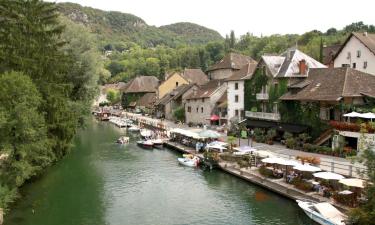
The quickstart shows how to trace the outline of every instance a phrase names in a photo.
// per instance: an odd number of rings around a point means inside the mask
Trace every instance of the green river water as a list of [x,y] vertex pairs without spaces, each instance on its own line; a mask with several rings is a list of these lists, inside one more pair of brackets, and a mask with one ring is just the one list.
[[145,150],[140,148],[134,143],[137,137],[132,135],[132,143],[121,147],[113,142],[126,132],[108,123],[92,121],[85,130],[80,131],[75,139],[72,153],[56,165],[49,169],[44,176],[25,186],[22,190],[22,197],[5,218],[5,225],[145,225],[200,224],[224,225],[257,224],[278,225],[313,224],[297,206],[294,202],[218,170],[206,171],[199,169],[184,167],[177,163],[177,158],[180,154],[172,150],[164,149]]

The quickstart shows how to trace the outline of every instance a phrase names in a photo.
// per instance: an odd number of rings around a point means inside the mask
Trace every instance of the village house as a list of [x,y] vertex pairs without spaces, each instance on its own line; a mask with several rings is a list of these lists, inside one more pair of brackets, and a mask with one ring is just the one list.
[[188,96],[192,93],[194,89],[198,89],[198,86],[195,84],[184,84],[180,85],[170,92],[166,94],[160,99],[158,99],[155,103],[155,114],[157,118],[165,118],[169,120],[175,120],[178,119],[174,117],[174,110],[180,109],[181,107],[185,110],[185,104],[187,96]]
[[123,108],[126,108],[135,109],[137,105],[137,101],[146,94],[148,93],[152,93],[156,94],[158,85],[159,85],[159,80],[154,76],[137,76],[128,82],[121,90],[122,94],[121,99]]
[[188,84],[193,84],[202,85],[208,82],[208,78],[206,74],[200,69],[185,69],[182,73],[176,72],[166,75],[165,81],[164,81],[159,85],[158,90],[158,98],[161,99],[168,93],[169,93],[179,86],[181,85]]
[[[281,127],[281,116],[279,112],[279,97],[285,93],[289,85],[305,80],[309,75],[311,68],[326,68],[326,66],[295,48],[290,48],[282,54],[278,56],[272,55],[267,55],[262,57],[255,70],[254,73],[246,77],[244,90],[245,92],[244,97],[245,115],[247,119],[247,126],[253,128],[278,127],[280,130],[280,135],[285,131],[295,133],[302,132],[304,128],[293,127],[289,124],[285,124]],[[281,129],[283,126],[286,129]]]
[[256,62],[250,62],[244,66],[239,70],[234,72],[233,75],[226,79],[227,85],[227,111],[226,109],[228,120],[228,125],[233,118],[237,118],[239,121],[243,120],[245,116],[244,105],[245,100],[244,97],[244,84],[246,78],[251,76],[256,68],[257,64]]
[[[338,130],[338,135],[344,137],[344,144],[356,150],[360,147],[359,143],[371,140],[373,144],[375,140],[373,127],[361,127],[365,134],[362,136],[360,132],[361,128],[353,119],[350,124],[344,121],[349,119],[343,116],[346,113],[354,111],[361,111],[372,110],[375,106],[375,76],[349,68],[329,68],[327,69],[311,69],[309,76],[306,80],[289,87],[289,91],[279,98],[284,102],[298,102],[302,105],[313,104],[317,104],[317,116],[326,124],[331,126],[326,130],[329,132],[324,132],[315,144],[321,144],[333,137],[334,133],[333,129]],[[287,114],[297,113],[298,109],[295,107],[288,110]],[[339,145],[334,141],[333,146]],[[335,141],[339,140],[336,135]]]
[[207,71],[210,80],[220,79],[224,79],[228,78],[233,75],[234,72],[239,70],[244,66],[249,63],[256,63],[256,61],[251,58],[251,57],[236,53],[230,53],[225,56],[225,57],[215,64],[209,67]]
[[154,92],[152,93],[147,93],[145,94],[136,101],[136,108],[147,114],[153,114],[154,110],[154,105],[157,99],[156,93]]
[[219,99],[223,96],[226,91],[226,85],[224,80],[212,80],[207,83],[199,87],[200,88],[193,89],[193,93],[186,97],[185,111],[186,123],[201,124],[220,124],[220,119],[217,114],[213,114],[218,112],[217,107],[217,103]]
[[337,45],[325,46],[323,47],[322,54],[322,63],[328,67],[331,68],[335,67],[334,66],[334,59],[337,53],[340,49],[343,46],[340,44],[335,44]]
[[344,43],[336,55],[334,59],[334,67],[348,67],[367,73],[375,75],[375,34],[371,34],[366,32],[361,33],[353,32],[349,36]]

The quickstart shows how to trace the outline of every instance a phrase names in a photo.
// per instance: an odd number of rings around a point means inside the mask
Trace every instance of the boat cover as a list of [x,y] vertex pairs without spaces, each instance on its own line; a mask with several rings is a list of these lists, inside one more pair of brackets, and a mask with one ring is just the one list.
[[319,211],[319,212],[322,216],[330,220],[336,224],[344,224],[342,221],[346,219],[345,215],[342,213],[329,203],[325,202],[321,203],[318,203],[313,206]]

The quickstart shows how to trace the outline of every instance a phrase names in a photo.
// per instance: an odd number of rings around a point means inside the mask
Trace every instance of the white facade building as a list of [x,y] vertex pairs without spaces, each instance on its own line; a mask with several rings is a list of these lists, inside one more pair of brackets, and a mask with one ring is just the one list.
[[226,79],[227,83],[227,105],[228,121],[229,124],[232,118],[238,118],[239,122],[245,118],[244,104],[245,100],[244,98],[245,94],[244,87],[246,77],[251,76],[257,65],[255,61],[244,66],[239,70],[235,72],[232,76]]
[[369,34],[366,32],[362,33],[352,33],[348,38],[342,47],[339,51],[334,60],[334,67],[348,67],[364,72],[375,75],[375,34]]

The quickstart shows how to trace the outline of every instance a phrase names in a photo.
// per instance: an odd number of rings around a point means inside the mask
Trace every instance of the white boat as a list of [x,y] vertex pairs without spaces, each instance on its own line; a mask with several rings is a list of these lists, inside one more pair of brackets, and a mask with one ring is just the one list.
[[121,137],[118,139],[117,139],[116,143],[120,144],[124,144],[129,143],[130,140],[129,137],[121,136],[123,137]]
[[133,125],[127,129],[130,131],[134,131],[135,132],[140,130],[141,129],[137,126]]
[[145,148],[153,148],[153,144],[154,145],[152,141],[148,140],[139,140],[141,141],[137,141],[137,144],[142,147]]
[[163,140],[159,139],[152,139],[154,140],[150,140],[154,145],[154,147],[158,148],[162,148],[163,146],[163,142],[164,144]]
[[317,203],[309,201],[296,200],[298,204],[299,207],[304,211],[307,216],[316,222],[322,225],[345,225],[344,221],[348,218],[333,206],[330,203],[326,202]]
[[185,158],[178,158],[178,162],[183,165],[186,166],[193,167],[197,167],[199,164],[199,158],[197,157],[193,157],[192,159],[187,157]]

